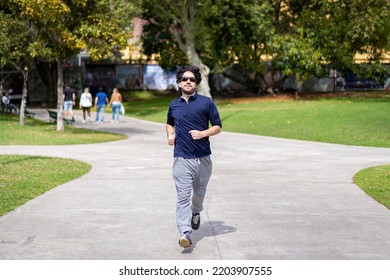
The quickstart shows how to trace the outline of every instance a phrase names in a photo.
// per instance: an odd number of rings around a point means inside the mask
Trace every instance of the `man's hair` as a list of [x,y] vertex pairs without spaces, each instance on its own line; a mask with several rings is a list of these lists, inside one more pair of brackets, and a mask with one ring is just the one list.
[[179,83],[180,83],[181,80],[184,74],[184,73],[188,71],[193,73],[196,79],[196,84],[200,84],[201,80],[202,80],[200,72],[200,70],[198,67],[190,65],[184,65],[186,66],[182,66],[177,70],[176,75],[176,82]]

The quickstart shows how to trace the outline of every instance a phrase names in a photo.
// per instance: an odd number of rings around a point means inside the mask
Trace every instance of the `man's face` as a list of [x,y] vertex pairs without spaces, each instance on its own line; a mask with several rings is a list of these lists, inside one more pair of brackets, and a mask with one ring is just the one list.
[[189,71],[188,71],[184,73],[182,78],[180,82],[179,83],[179,87],[180,87],[183,94],[191,95],[195,92],[197,84],[196,83],[196,79],[193,73]]

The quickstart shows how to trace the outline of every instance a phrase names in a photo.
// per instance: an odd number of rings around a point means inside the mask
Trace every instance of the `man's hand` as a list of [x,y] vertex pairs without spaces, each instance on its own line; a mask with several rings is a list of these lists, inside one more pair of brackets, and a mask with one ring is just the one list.
[[205,133],[202,131],[197,130],[193,130],[189,131],[190,135],[191,133],[192,139],[197,140],[201,139],[205,137]]
[[175,138],[174,135],[170,135],[168,138],[168,144],[170,145],[174,145],[174,141],[175,143],[174,138]]

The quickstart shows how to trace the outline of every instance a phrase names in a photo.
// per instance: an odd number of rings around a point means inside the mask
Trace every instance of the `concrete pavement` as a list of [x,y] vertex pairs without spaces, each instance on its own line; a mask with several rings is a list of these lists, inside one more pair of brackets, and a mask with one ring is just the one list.
[[[390,210],[373,200],[351,181],[356,172],[363,168],[390,163],[390,149],[350,146],[290,140],[224,132],[211,138],[214,169],[208,190],[200,229],[192,234],[194,245],[191,249],[182,249],[178,244],[179,237],[175,223],[175,203],[176,195],[171,176],[172,158],[172,147],[167,145],[164,125],[121,116],[120,124],[110,123],[111,116],[107,114],[105,124],[92,123],[82,124],[80,112],[76,112],[76,126],[128,134],[128,139],[109,143],[65,146],[0,146],[0,154],[25,154],[64,157],[82,160],[92,165],[92,170],[80,178],[59,186],[32,200],[12,212],[0,217],[0,259],[43,260],[57,259],[72,260],[158,260],[263,260],[330,260],[359,259],[390,260]],[[48,121],[48,113],[44,110],[36,110],[38,117]]]

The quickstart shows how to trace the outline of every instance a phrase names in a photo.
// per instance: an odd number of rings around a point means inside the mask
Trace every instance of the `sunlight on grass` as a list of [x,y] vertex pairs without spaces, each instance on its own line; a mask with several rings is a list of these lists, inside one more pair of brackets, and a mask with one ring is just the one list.
[[92,167],[88,164],[80,161],[62,158],[56,158],[25,155],[0,155],[0,216],[10,211],[32,199],[61,184],[77,178],[89,172]]
[[122,134],[116,134],[74,127],[69,125],[66,126],[65,131],[61,132],[56,131],[55,125],[34,119],[26,118],[25,121],[25,126],[21,127],[19,124],[19,116],[0,113],[0,145],[61,145],[84,144],[89,144],[113,141],[121,140],[127,138],[127,136]]
[[368,195],[372,197],[376,200],[390,209],[390,165],[385,165],[381,166],[373,167],[365,169],[360,171],[355,175],[353,179],[356,184],[365,191]]
[[[388,111],[390,104],[390,98],[340,98],[301,100],[288,99],[274,100],[257,98],[239,99],[214,99],[219,109],[224,131],[302,140],[351,145],[382,147],[390,148],[390,115]],[[145,99],[126,103],[126,115],[150,121],[165,123],[169,102],[178,96],[172,95],[159,98]]]

